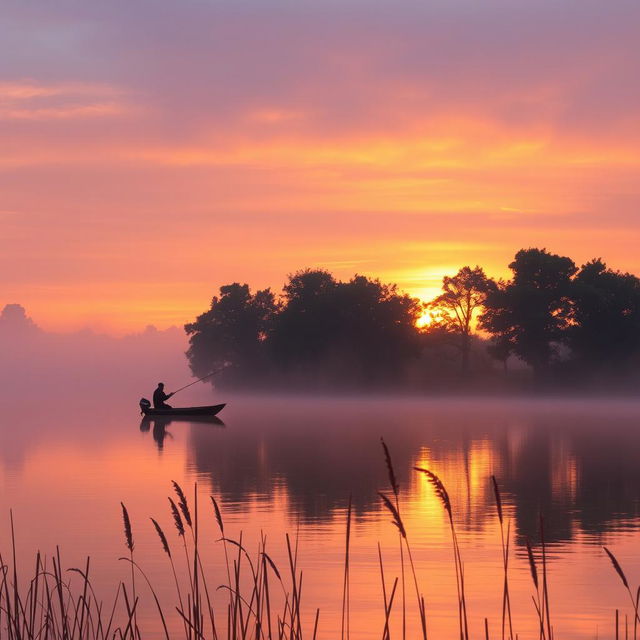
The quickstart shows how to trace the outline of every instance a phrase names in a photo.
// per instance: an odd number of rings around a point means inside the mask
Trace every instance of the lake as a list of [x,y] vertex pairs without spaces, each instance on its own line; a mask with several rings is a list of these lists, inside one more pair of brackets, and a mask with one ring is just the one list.
[[[464,568],[471,637],[484,637],[484,621],[487,617],[491,637],[500,638],[503,578],[500,531],[491,479],[495,474],[502,492],[505,528],[510,526],[510,589],[514,630],[520,638],[538,638],[526,541],[528,537],[540,561],[540,513],[544,516],[551,621],[557,639],[613,637],[615,609],[630,615],[628,595],[602,548],[607,545],[617,556],[634,590],[640,578],[639,498],[640,494],[640,403],[634,400],[454,398],[385,398],[237,396],[200,390],[181,401],[229,401],[220,417],[223,423],[140,420],[136,398],[117,399],[98,412],[89,396],[76,405],[57,398],[38,408],[5,398],[0,436],[0,548],[5,556],[10,550],[9,508],[14,512],[19,567],[32,568],[37,549],[51,555],[58,544],[65,568],[82,566],[90,554],[94,585],[100,597],[110,602],[118,582],[129,580],[129,566],[118,558],[126,555],[120,501],[124,502],[131,516],[136,560],[146,570],[166,611],[172,611],[177,599],[167,558],[149,518],[154,517],[166,532],[178,564],[184,560],[167,501],[174,479],[184,488],[192,505],[197,484],[203,566],[212,588],[226,582],[226,569],[210,494],[219,500],[227,538],[240,539],[252,553],[264,533],[269,554],[282,571],[287,565],[286,532],[298,549],[298,566],[303,572],[302,615],[310,630],[319,607],[318,638],[340,638],[347,510],[352,501],[350,553],[350,635],[354,638],[381,638],[385,615],[377,544],[383,558],[387,597],[396,576],[401,579],[398,532],[377,492],[391,493],[380,438],[386,439],[400,488],[400,509],[426,605],[428,631],[433,638],[455,638],[458,622],[455,569],[447,514],[426,477],[413,470],[414,465],[434,471],[448,489]],[[149,637],[157,637],[161,627],[150,595],[141,586],[140,625]],[[415,590],[408,566],[406,570],[407,637],[417,637],[418,623]],[[393,637],[400,637],[402,606],[399,585],[391,615]],[[213,596],[216,607],[224,612],[227,595],[218,590]],[[183,630],[178,619],[169,622],[173,633]]]

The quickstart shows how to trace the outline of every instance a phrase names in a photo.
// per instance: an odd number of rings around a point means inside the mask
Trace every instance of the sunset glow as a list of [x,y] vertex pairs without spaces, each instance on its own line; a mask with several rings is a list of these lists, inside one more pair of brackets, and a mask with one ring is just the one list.
[[205,309],[220,284],[238,281],[279,291],[288,273],[303,267],[326,267],[343,279],[359,272],[393,282],[426,301],[437,295],[441,278],[465,264],[481,264],[491,277],[505,276],[510,258],[523,246],[544,246],[582,262],[599,255],[620,270],[640,270],[638,251],[639,96],[631,79],[638,62],[634,42],[639,15],[634,4],[535,3],[529,9],[465,2],[423,6],[407,2],[395,9],[363,7],[359,2],[299,7],[283,3],[214,4],[140,3],[123,20],[116,7],[25,7],[15,4],[6,7],[0,33],[6,54],[0,70],[1,301],[22,303],[44,327],[61,330],[89,326],[120,332],[155,325],[183,324]]
[[0,12],[0,513],[0,638],[171,640],[317,639],[366,640],[532,640],[639,639],[640,559],[640,250],[640,1],[577,0],[171,0],[30,2],[5,0]]

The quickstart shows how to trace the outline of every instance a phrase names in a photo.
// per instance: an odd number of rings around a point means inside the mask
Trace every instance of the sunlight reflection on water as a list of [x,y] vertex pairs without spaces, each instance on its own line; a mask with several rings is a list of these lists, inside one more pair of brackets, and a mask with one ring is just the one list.
[[[502,585],[498,524],[490,477],[495,474],[502,489],[505,515],[512,529],[511,584],[514,616],[520,639],[537,637],[525,541],[528,536],[535,545],[539,539],[539,513],[544,513],[549,564],[552,616],[557,637],[578,638],[612,634],[615,607],[626,608],[625,595],[600,547],[611,546],[632,579],[640,573],[638,498],[640,494],[638,404],[630,401],[554,400],[292,398],[288,397],[233,397],[221,416],[226,425],[175,421],[143,425],[132,406],[113,406],[100,413],[84,408],[62,412],[4,404],[5,421],[0,429],[0,505],[5,513],[12,507],[17,521],[20,559],[29,563],[36,549],[51,550],[59,543],[70,567],[90,553],[102,594],[126,575],[117,559],[124,551],[119,505],[123,499],[132,515],[137,556],[156,582],[161,599],[171,604],[173,596],[162,551],[147,517],[154,516],[173,534],[166,500],[173,479],[190,488],[197,481],[202,503],[203,530],[211,543],[203,557],[215,580],[222,581],[222,561],[214,542],[219,536],[208,500],[210,492],[219,498],[230,536],[242,534],[251,547],[265,531],[275,561],[285,562],[284,534],[299,535],[300,566],[304,569],[306,618],[321,608],[320,637],[335,637],[339,633],[346,508],[351,494],[354,514],[351,551],[352,637],[381,637],[383,618],[377,545],[380,541],[388,583],[399,574],[398,537],[377,493],[390,490],[379,438],[386,437],[401,488],[401,510],[427,604],[429,628],[437,637],[452,637],[457,623],[454,568],[446,515],[426,478],[412,471],[413,465],[429,468],[442,478],[451,498],[465,569],[472,634],[482,634],[485,616],[495,636],[500,625]],[[406,590],[413,634],[417,617],[410,583]],[[7,522],[0,524],[3,550],[8,539]],[[144,612],[150,629],[157,625],[151,610]]]

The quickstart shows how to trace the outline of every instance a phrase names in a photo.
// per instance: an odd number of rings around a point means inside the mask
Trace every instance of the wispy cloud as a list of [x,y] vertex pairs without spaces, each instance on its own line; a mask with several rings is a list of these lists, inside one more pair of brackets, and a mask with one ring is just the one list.
[[[619,268],[640,271],[637,248],[640,156],[640,85],[633,82],[639,62],[640,4],[625,0],[526,0],[516,3],[488,0],[376,3],[348,0],[339,2],[233,1],[180,3],[173,0],[141,0],[133,4],[60,2],[36,5],[10,3],[0,24],[0,189],[5,222],[0,233],[0,282],[14,297],[25,291],[53,315],[60,312],[43,291],[64,283],[68,304],[97,305],[101,296],[114,303],[113,323],[147,314],[150,323],[166,313],[206,306],[215,286],[237,278],[259,286],[279,286],[288,272],[310,264],[325,264],[346,278],[356,269],[399,282],[415,293],[430,296],[444,272],[476,261],[498,276],[520,245],[540,244],[582,260],[601,254]],[[142,284],[133,291],[127,286],[133,272]],[[187,290],[173,284],[193,282]]]
[[32,81],[0,83],[0,119],[34,121],[68,119],[100,118],[121,115],[135,111],[133,105],[127,101],[126,92],[114,86],[89,83],[38,84]]

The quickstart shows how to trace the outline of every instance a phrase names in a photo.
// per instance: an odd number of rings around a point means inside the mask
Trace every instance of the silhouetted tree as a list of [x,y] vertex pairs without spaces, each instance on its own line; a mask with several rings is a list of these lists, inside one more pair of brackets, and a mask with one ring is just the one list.
[[268,289],[259,291],[252,295],[247,284],[234,283],[220,287],[220,297],[213,297],[210,309],[198,317],[195,322],[185,325],[185,331],[190,336],[187,354],[191,369],[196,376],[203,376],[220,366],[230,365],[223,375],[226,380],[245,381],[264,372],[267,363],[265,344],[270,331],[277,308],[273,293]]
[[492,284],[481,267],[477,266],[473,269],[465,265],[453,276],[444,276],[442,285],[443,293],[430,303],[429,307],[438,311],[437,323],[458,337],[457,343],[461,353],[461,365],[462,373],[467,375],[469,367],[469,358],[473,328],[472,324],[474,315],[484,304],[486,296]]
[[338,384],[359,381],[368,383],[397,376],[408,358],[416,356],[419,350],[419,340],[416,325],[422,306],[417,300],[399,292],[395,285],[389,285],[357,275],[348,282],[337,282],[329,272],[322,270],[305,270],[293,274],[284,288],[284,304],[277,317],[271,343],[274,357],[284,369],[295,367],[309,372],[324,373]]
[[400,375],[407,360],[417,356],[420,344],[416,323],[422,312],[423,306],[418,300],[400,292],[395,284],[383,284],[377,279],[373,280],[359,275],[346,282],[340,282],[336,288],[338,325],[335,343],[340,352],[350,356],[369,380],[378,377],[389,379]]
[[570,258],[552,254],[543,249],[519,250],[509,267],[513,272],[512,280],[506,282],[502,281],[488,291],[485,301],[485,309],[479,320],[480,326],[491,334],[498,350],[502,353],[514,353],[530,365],[537,377],[546,369],[556,354],[558,346],[566,341],[571,312],[572,277],[578,269]]
[[487,348],[489,355],[502,363],[505,376],[508,371],[508,360],[511,353],[511,348],[509,340],[506,335],[494,335]]
[[325,270],[317,270],[305,269],[292,274],[283,288],[283,305],[276,319],[271,345],[273,354],[281,365],[288,366],[295,363],[314,364],[327,352],[338,323],[335,292],[337,283],[332,274]]
[[[584,264],[579,271],[572,260],[540,248],[520,249],[510,264],[512,279],[495,282],[486,276],[481,267],[463,267],[454,275],[443,278],[443,293],[428,305],[439,315],[429,327],[419,330],[415,325],[425,305],[398,290],[397,286],[358,275],[347,281],[337,280],[328,270],[308,269],[290,274],[279,302],[269,289],[252,294],[248,286],[235,283],[221,287],[219,296],[213,298],[210,309],[185,327],[190,344],[187,354],[193,374],[203,376],[226,362],[233,365],[224,375],[225,382],[343,387],[402,384],[441,386],[451,383],[460,369],[467,374],[472,346],[475,355],[474,368],[490,375],[493,370],[492,357],[505,363],[514,354],[533,369],[536,379],[553,367],[565,377],[594,370],[628,374],[632,366],[640,366],[640,279],[631,274],[610,270],[601,259]],[[9,305],[0,317],[0,325],[28,326],[23,309]],[[491,336],[474,335],[474,317],[480,311],[477,325]],[[520,375],[516,366],[514,381]]]
[[573,325],[570,332],[570,345],[574,356],[579,364],[600,369],[625,367],[640,351],[640,280],[632,274],[609,270],[603,261],[596,259],[582,266],[573,283]]

